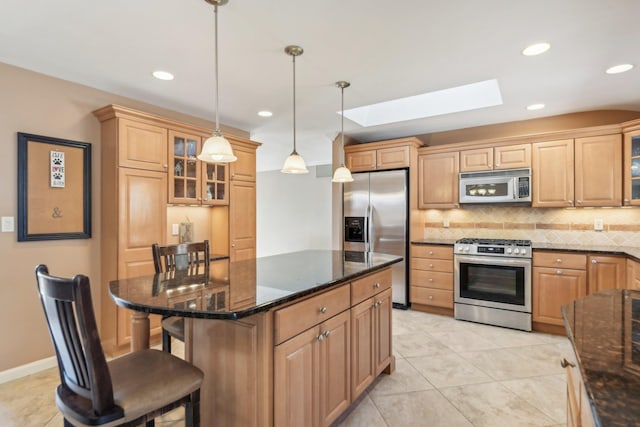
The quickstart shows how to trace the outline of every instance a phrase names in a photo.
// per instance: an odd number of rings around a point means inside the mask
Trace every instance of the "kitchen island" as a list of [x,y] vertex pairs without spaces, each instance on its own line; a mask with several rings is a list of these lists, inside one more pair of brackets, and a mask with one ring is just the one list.
[[149,313],[185,317],[185,357],[205,372],[205,380],[201,392],[201,425],[284,426],[329,425],[342,414],[381,372],[391,373],[395,366],[391,345],[391,265],[401,261],[401,257],[382,254],[334,251],[304,251],[237,262],[221,261],[212,262],[208,271],[193,274],[177,272],[110,282],[110,292],[116,303],[145,315]]

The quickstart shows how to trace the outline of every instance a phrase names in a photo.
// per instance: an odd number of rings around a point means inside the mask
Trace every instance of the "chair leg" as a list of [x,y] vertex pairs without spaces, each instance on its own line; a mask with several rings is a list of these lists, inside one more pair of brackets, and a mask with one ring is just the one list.
[[191,394],[190,399],[186,402],[185,407],[185,427],[200,427],[200,389]]
[[164,352],[171,353],[171,335],[164,329],[162,329],[162,349]]
[[155,427],[155,419],[152,419],[150,420],[145,423],[145,427]]

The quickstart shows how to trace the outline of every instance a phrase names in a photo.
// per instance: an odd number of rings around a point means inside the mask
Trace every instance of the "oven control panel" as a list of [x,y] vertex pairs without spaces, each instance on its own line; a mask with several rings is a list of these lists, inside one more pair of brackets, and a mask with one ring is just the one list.
[[485,241],[473,241],[473,239],[462,239],[454,245],[454,254],[459,255],[474,255],[491,256],[504,257],[527,258],[531,258],[531,245],[530,241],[515,241],[507,240]]

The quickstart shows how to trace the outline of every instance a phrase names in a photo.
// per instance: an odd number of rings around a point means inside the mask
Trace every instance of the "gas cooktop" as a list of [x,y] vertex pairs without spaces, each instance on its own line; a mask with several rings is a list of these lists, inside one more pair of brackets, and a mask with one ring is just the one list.
[[464,238],[456,241],[454,248],[454,254],[459,255],[473,255],[496,256],[506,257],[531,258],[531,240],[525,240],[495,239],[475,238]]
[[531,240],[521,240],[499,239],[473,238],[463,238],[456,241],[456,243],[465,244],[487,245],[504,246],[531,246]]

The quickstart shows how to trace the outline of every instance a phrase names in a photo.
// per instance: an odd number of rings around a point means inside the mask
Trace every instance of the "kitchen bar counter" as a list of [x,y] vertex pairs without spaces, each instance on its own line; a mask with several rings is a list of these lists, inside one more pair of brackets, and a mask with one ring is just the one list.
[[623,426],[637,425],[640,419],[640,291],[628,290],[612,290],[589,295],[564,306],[562,310],[567,334],[573,346],[588,401],[581,401],[582,412],[590,410],[596,425],[601,426],[625,425]]

